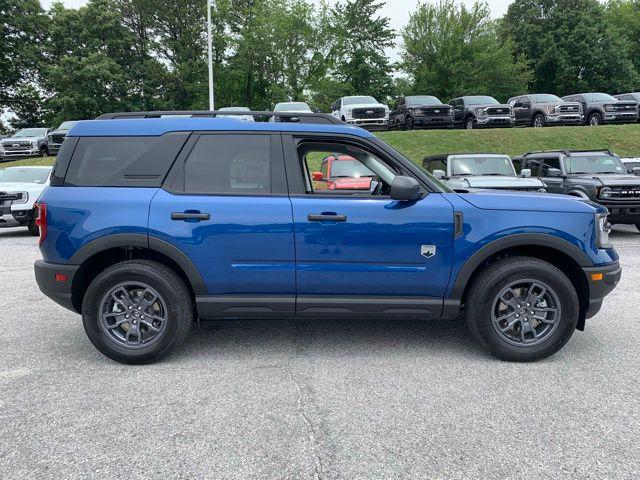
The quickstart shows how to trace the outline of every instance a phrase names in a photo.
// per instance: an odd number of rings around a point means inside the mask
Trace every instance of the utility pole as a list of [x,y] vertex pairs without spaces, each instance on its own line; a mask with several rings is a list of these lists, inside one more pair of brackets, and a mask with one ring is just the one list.
[[208,64],[209,86],[209,110],[212,111],[215,109],[214,84],[213,79],[213,69],[212,34],[211,13],[211,9],[215,0],[207,0],[207,21],[208,43]]

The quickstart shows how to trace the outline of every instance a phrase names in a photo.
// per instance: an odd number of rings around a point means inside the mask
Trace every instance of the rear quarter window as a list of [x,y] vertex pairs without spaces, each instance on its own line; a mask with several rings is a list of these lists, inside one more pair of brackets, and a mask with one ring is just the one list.
[[65,185],[76,186],[135,187],[159,187],[187,138],[189,133],[177,132],[155,137],[85,137],[79,138],[65,178]]

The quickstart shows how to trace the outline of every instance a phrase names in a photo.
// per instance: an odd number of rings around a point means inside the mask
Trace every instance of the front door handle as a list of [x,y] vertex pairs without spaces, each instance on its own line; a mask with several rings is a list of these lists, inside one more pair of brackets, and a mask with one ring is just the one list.
[[186,211],[188,212],[171,212],[171,220],[193,220],[197,221],[210,220],[210,213],[192,212]]
[[325,221],[336,222],[347,222],[347,215],[340,215],[332,213],[330,214],[308,214],[308,221],[312,222],[314,221],[321,222]]

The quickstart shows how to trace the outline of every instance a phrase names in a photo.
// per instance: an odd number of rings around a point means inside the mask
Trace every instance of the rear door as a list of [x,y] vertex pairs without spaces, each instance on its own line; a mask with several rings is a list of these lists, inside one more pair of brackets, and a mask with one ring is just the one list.
[[[297,315],[352,314],[434,317],[441,316],[444,295],[450,274],[454,233],[452,205],[440,193],[429,193],[416,202],[397,202],[388,196],[388,186],[395,176],[408,173],[383,152],[352,138],[326,139],[316,136],[284,136],[287,162],[287,175],[294,217],[296,260]],[[372,190],[330,190],[312,181],[309,173],[318,168],[314,166],[328,151],[350,156],[363,164],[362,174],[375,174]]]
[[149,225],[150,236],[169,243],[183,251],[198,269],[206,286],[207,294],[197,298],[200,316],[206,317],[260,315],[285,316],[294,312],[295,296],[295,276],[293,231],[291,205],[287,195],[280,135],[260,132],[241,133],[206,133],[193,135],[175,164],[168,178],[151,203]]

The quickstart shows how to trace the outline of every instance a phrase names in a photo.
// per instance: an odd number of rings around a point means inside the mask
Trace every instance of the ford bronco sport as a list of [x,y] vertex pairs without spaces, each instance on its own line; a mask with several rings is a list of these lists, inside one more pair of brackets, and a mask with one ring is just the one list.
[[[298,114],[300,122],[250,122],[205,116],[198,118],[144,118],[158,113],[113,114],[74,125],[63,143],[48,186],[38,203],[41,259],[34,266],[40,290],[60,304],[82,315],[83,326],[91,342],[106,356],[124,363],[149,363],[171,352],[184,340],[195,319],[296,318],[457,318],[462,311],[474,337],[498,358],[515,361],[534,361],[556,353],[600,308],[604,297],[616,286],[621,274],[618,257],[608,238],[607,211],[602,206],[565,197],[497,192],[457,194],[367,131],[343,125],[329,115]],[[309,161],[335,154],[349,155],[376,175],[371,189],[358,191],[314,189]]]

